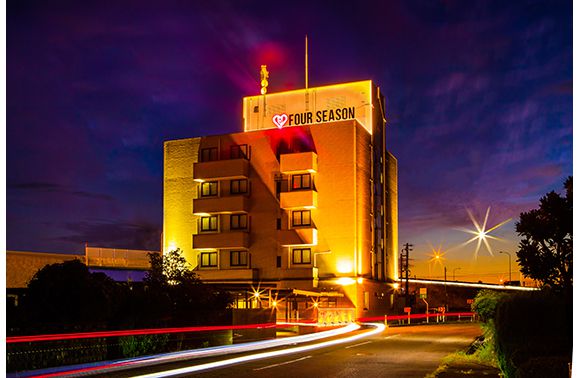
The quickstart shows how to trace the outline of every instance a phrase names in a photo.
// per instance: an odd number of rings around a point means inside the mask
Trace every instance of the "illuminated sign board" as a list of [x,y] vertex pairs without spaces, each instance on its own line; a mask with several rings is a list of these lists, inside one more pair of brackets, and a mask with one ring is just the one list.
[[244,131],[249,131],[326,123],[349,120],[356,120],[371,134],[373,126],[373,85],[371,81],[355,82],[276,93],[245,97],[243,103]]

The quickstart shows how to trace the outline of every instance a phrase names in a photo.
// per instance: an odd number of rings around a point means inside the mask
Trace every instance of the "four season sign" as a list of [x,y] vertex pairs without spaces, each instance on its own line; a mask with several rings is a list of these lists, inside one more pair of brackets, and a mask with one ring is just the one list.
[[344,108],[323,110],[319,110],[315,112],[307,112],[291,114],[275,114],[272,118],[273,124],[280,128],[287,126],[296,126],[309,124],[335,121],[355,119],[355,107]]
[[345,121],[356,121],[372,135],[374,122],[384,116],[384,109],[379,100],[379,91],[370,80],[317,87],[245,97],[243,103],[244,131],[250,131],[297,126],[320,124]]

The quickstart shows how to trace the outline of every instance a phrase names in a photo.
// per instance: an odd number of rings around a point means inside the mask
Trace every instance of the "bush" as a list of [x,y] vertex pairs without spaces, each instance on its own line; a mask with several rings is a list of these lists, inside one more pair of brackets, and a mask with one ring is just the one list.
[[[571,298],[548,291],[540,292],[518,293],[505,298],[499,303],[494,321],[496,350],[498,358],[498,363],[505,376],[509,378],[516,377],[516,372],[520,369],[541,369],[543,359],[550,357],[559,357],[567,361],[571,361],[572,344],[572,303]],[[553,365],[554,372],[560,369]],[[543,376],[555,377],[551,373]]]
[[548,377],[553,378],[569,378],[569,373],[568,362],[572,361],[564,357],[558,356],[554,357],[538,357],[530,359],[519,367],[516,371],[516,378],[544,378]]

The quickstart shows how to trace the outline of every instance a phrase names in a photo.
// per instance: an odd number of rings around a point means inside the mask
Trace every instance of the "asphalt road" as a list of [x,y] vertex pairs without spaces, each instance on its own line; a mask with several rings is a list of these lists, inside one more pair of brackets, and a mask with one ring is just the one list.
[[[478,323],[463,323],[461,324],[428,325],[405,327],[391,327],[380,334],[350,343],[278,357],[264,359],[202,372],[195,373],[196,377],[208,378],[221,377],[318,377],[423,377],[437,368],[441,359],[448,354],[468,346],[481,331]],[[185,363],[183,362],[126,372],[120,375],[133,376],[137,374],[151,373],[204,363],[204,360],[195,360]],[[225,355],[224,359],[232,357]]]

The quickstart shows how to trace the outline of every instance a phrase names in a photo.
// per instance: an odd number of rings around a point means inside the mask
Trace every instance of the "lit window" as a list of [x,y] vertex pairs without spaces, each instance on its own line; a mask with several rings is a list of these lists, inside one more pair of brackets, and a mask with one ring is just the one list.
[[248,146],[247,144],[243,144],[241,145],[234,145],[230,147],[230,158],[233,159],[240,159],[242,158],[247,159],[248,157]]
[[295,248],[297,249],[292,249],[292,263],[295,264],[310,264],[311,262],[311,249],[309,248]]
[[201,149],[200,158],[201,162],[205,162],[218,160],[218,151],[217,147],[213,147],[211,148],[205,148]]
[[200,257],[201,263],[201,267],[217,267],[217,252],[201,252]]
[[292,226],[294,227],[309,226],[311,225],[311,211],[309,210],[295,210],[297,211],[292,211]]
[[230,217],[230,229],[234,230],[247,229],[247,214],[232,214]]
[[217,231],[218,229],[218,215],[215,215],[211,216],[201,217],[200,224],[200,231],[203,232]]
[[238,180],[231,180],[230,187],[230,193],[233,194],[240,194],[247,193],[248,189],[248,180],[246,179],[242,179]]
[[216,181],[213,181],[209,182],[203,182],[201,185],[201,196],[204,197],[208,197],[217,196],[218,190],[218,182]]
[[297,190],[310,189],[311,187],[311,176],[308,172],[307,174],[302,174],[292,175],[292,190]]
[[248,264],[248,252],[246,251],[230,251],[230,266],[247,266]]

